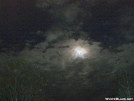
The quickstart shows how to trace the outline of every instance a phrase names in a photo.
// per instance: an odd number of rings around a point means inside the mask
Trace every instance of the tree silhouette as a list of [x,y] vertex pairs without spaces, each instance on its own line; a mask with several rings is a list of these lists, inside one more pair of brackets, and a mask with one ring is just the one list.
[[0,83],[1,81],[0,87],[1,85],[0,92],[0,100],[3,101],[54,101],[47,98],[46,93],[44,90],[45,86],[47,85],[47,81],[45,76],[42,76],[42,75],[37,69],[30,66],[25,60],[21,59],[13,61],[7,61],[5,65],[1,68],[0,72]]

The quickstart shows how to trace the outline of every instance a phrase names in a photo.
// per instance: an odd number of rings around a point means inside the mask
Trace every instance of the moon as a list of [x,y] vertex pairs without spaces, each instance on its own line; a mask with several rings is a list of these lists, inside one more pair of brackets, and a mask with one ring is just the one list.
[[87,52],[87,50],[85,48],[78,46],[73,49],[73,54],[75,59],[78,58],[83,58],[81,59],[85,58],[85,56]]

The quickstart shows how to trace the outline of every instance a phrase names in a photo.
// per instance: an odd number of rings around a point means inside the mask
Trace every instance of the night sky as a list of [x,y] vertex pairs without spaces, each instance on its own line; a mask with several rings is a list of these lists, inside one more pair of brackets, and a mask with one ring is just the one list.
[[[0,71],[1,73],[0,78],[0,82],[6,83],[4,78],[9,79],[8,83],[12,85],[9,86],[17,88],[11,92],[13,101],[26,101],[18,99],[22,95],[27,98],[31,101],[37,100],[38,101],[105,101],[105,98],[114,98],[118,97],[125,98],[134,98],[134,26],[134,0],[40,0],[26,1],[9,0],[7,1],[0,1]],[[31,87],[34,87],[38,89],[30,92],[37,92],[38,97],[34,97],[34,94],[29,92],[31,83],[24,83],[20,76],[24,69],[19,70],[19,68],[23,68],[23,64],[10,65],[16,61],[23,59],[28,65],[26,69],[25,76],[27,80],[29,74],[35,73],[36,77],[30,77],[31,82],[36,81],[38,76],[38,83]],[[11,101],[11,100],[7,93],[7,89],[4,85],[0,85],[2,89],[0,89],[0,100],[3,101]],[[13,72],[13,79],[18,80],[17,84],[14,80],[8,78],[8,75],[12,75]],[[27,88],[27,93],[23,93],[25,87]],[[23,90],[20,90],[20,84],[22,88],[23,83]],[[41,80],[46,81],[45,85]],[[7,70],[3,67],[7,66]],[[130,92],[129,94],[125,92]]]

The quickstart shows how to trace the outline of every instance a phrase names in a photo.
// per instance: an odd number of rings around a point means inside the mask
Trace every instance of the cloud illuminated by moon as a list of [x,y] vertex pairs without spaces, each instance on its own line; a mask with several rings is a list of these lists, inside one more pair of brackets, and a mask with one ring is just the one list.
[[74,51],[73,54],[75,59],[78,58],[85,58],[85,53],[86,55],[87,51],[86,49],[79,46],[76,47],[72,50]]

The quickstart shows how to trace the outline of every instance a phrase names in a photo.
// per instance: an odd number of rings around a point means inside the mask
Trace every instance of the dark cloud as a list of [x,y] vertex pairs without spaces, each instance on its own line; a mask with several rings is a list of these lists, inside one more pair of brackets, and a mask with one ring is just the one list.
[[[45,31],[51,26],[53,22],[53,18],[49,12],[45,12],[42,10],[35,7],[35,3],[32,1],[6,1],[8,2],[4,2],[1,4],[0,17],[1,18],[0,25],[0,39],[1,39],[3,43],[0,47],[9,48],[11,49],[13,47],[19,48],[19,51],[24,48],[26,39],[27,40],[32,40],[36,41],[32,43],[36,43],[41,41],[45,39],[42,35],[32,33],[30,32],[35,32],[39,30],[44,31]],[[41,39],[40,41],[38,40],[37,42],[37,37]],[[34,39],[35,37],[33,36],[36,36],[36,39]]]

